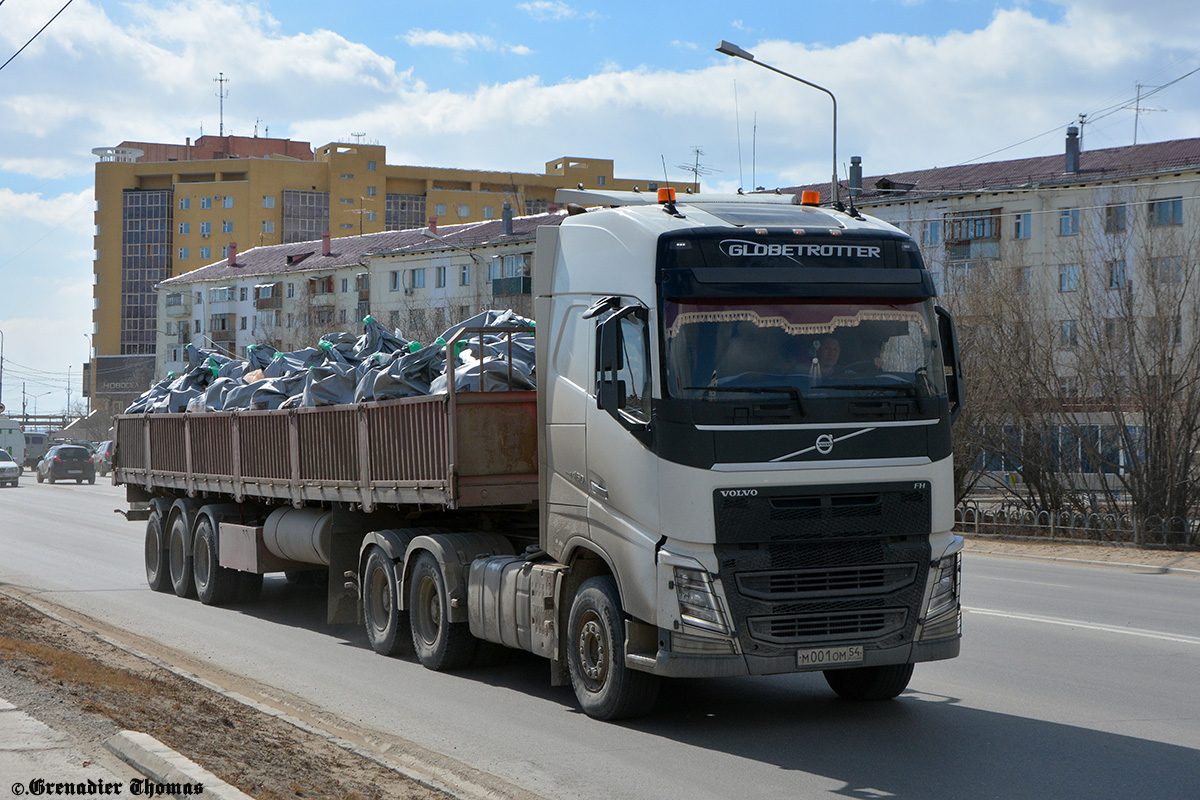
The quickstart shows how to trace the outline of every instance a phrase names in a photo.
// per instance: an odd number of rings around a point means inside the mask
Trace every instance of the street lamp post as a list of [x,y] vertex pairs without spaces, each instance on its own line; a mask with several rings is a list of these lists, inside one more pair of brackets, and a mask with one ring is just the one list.
[[836,98],[830,90],[804,79],[757,60],[753,54],[725,40],[721,40],[716,50],[731,57],[741,58],[825,93],[830,97],[833,103],[833,147],[831,193],[831,203],[835,204],[839,202],[837,176],[837,103]]

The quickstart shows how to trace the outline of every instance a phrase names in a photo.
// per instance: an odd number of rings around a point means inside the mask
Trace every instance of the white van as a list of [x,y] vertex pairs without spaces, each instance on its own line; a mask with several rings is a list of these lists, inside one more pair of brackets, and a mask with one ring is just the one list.
[[26,451],[24,431],[16,422],[0,412],[0,449],[6,450],[17,464],[24,464]]

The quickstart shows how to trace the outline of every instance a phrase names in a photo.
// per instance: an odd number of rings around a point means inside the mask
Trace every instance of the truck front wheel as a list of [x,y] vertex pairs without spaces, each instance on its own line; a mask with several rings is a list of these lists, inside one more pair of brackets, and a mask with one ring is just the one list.
[[381,655],[392,656],[400,653],[410,645],[412,636],[409,621],[409,614],[399,608],[399,593],[394,564],[381,548],[372,546],[366,563],[362,583],[363,590],[362,597],[364,617],[367,636],[373,649]]
[[451,670],[467,666],[473,658],[478,641],[471,635],[467,622],[451,623],[449,619],[449,600],[444,577],[437,560],[430,552],[419,553],[411,574],[408,603],[414,648],[419,661],[427,668],[435,670]]
[[179,513],[172,518],[168,536],[167,549],[171,586],[178,597],[196,597],[186,515]]
[[655,675],[630,669],[625,665],[623,612],[615,580],[610,576],[598,576],[589,579],[582,584],[572,604],[568,625],[568,664],[572,686],[585,713],[596,719],[611,720],[640,716],[650,711],[657,695],[660,680]]
[[898,664],[823,671],[828,685],[843,699],[854,700],[887,700],[895,698],[905,690],[913,673],[913,664]]
[[202,514],[197,520],[193,534],[193,544],[192,559],[194,580],[197,594],[202,603],[209,605],[221,605],[230,601],[236,594],[238,580],[237,571],[220,566],[218,554],[217,538],[211,518]]
[[159,592],[167,592],[172,590],[164,534],[163,518],[160,512],[157,508],[151,512],[147,522],[145,541],[145,561],[147,582],[151,590]]

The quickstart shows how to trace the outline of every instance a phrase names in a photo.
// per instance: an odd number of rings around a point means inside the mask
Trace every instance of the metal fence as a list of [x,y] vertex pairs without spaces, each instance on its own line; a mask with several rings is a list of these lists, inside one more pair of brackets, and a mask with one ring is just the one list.
[[1121,513],[1043,510],[1007,503],[970,500],[955,508],[955,527],[962,534],[1068,542],[1084,542],[1131,545],[1140,547],[1188,550],[1200,549],[1200,517],[1140,517],[1128,512]]

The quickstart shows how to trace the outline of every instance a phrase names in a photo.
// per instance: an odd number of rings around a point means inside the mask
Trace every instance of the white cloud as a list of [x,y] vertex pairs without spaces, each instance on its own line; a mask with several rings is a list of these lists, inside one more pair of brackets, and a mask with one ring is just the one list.
[[539,21],[559,21],[573,17],[577,15],[577,11],[561,0],[534,0],[530,2],[520,3],[517,7]]
[[404,35],[403,39],[412,46],[423,46],[438,47],[456,50],[494,50],[498,47],[492,37],[462,32],[448,33],[437,31],[426,31],[419,29],[413,29]]

